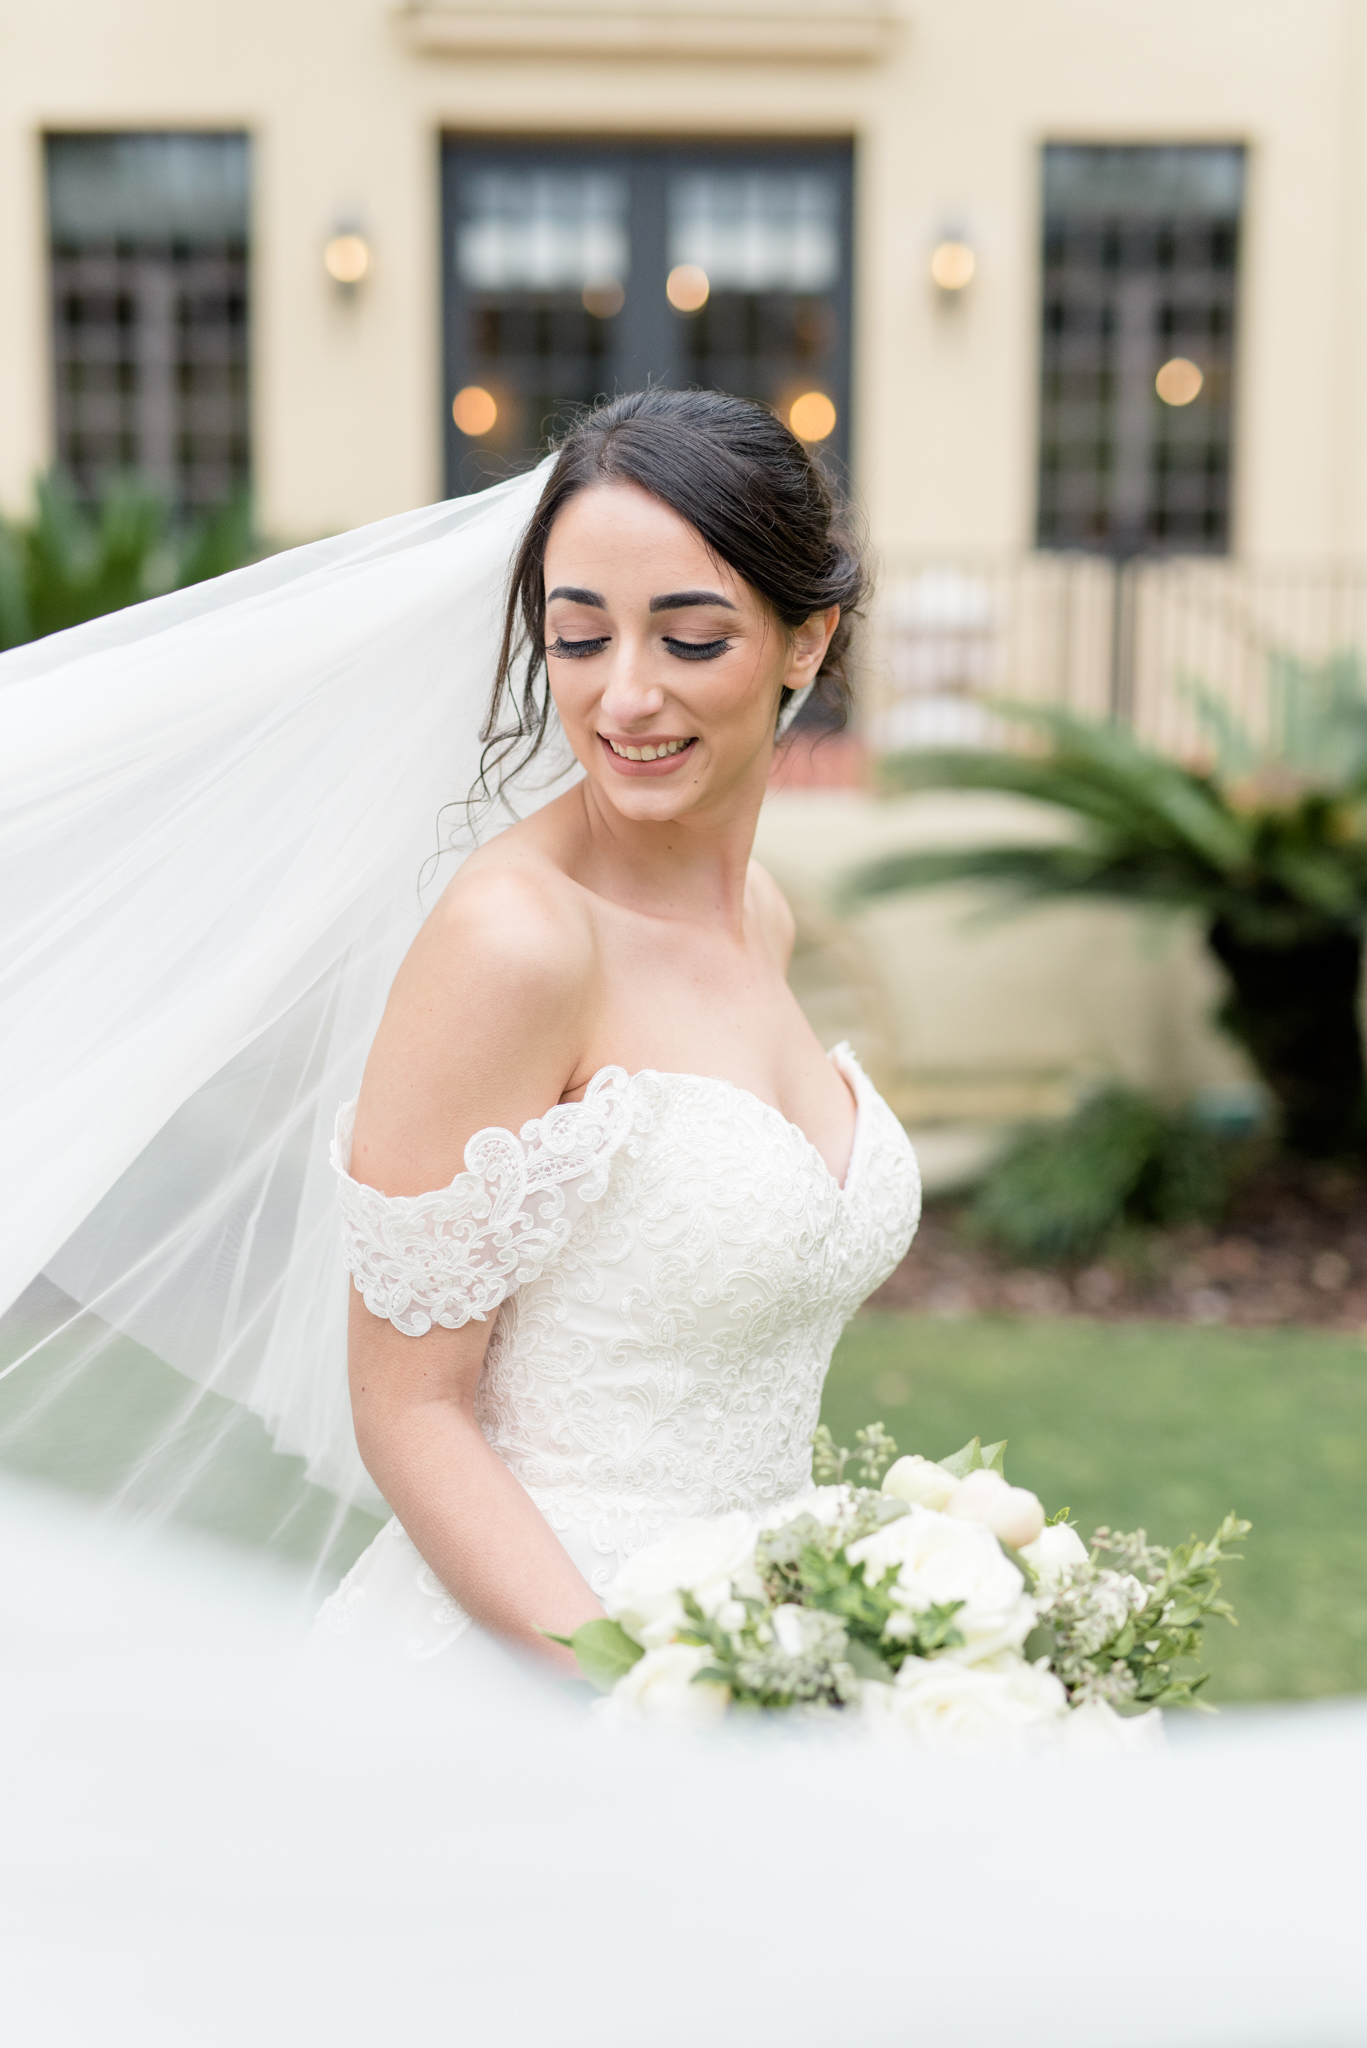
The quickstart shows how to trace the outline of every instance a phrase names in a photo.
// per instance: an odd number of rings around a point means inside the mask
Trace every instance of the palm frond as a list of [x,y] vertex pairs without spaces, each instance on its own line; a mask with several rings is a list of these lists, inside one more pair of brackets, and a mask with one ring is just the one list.
[[1320,662],[1309,662],[1283,650],[1274,651],[1268,658],[1268,694],[1272,744],[1269,751],[1289,768],[1330,785],[1357,776],[1367,765],[1367,691],[1364,687],[1360,654],[1353,647],[1335,651]]
[[1052,707],[993,705],[994,711],[1044,732],[1054,743],[1048,755],[1020,755],[1003,751],[929,750],[892,756],[882,766],[888,782],[904,790],[938,788],[968,789],[1018,795],[1068,811],[1111,833],[1159,846],[1188,849],[1223,875],[1239,870],[1251,856],[1249,825],[1229,810],[1209,784],[1189,770],[1154,753],[1117,728],[1092,724]]
[[1209,872],[1168,856],[1139,857],[1102,848],[1072,845],[1003,846],[895,853],[857,867],[846,877],[841,895],[847,905],[889,894],[959,884],[988,884],[1001,890],[1020,903],[1082,897],[1113,898],[1184,905],[1216,900],[1219,885]]
[[1233,714],[1229,706],[1199,678],[1184,672],[1177,677],[1177,690],[1191,705],[1201,728],[1214,746],[1218,773],[1223,779],[1236,780],[1252,773],[1265,758],[1265,749]]

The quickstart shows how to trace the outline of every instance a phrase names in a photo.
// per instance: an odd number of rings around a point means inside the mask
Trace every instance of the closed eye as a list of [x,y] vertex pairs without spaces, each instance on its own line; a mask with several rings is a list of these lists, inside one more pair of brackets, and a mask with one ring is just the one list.
[[673,655],[686,660],[709,660],[714,659],[729,649],[730,641],[725,637],[702,643],[684,641],[668,636],[663,636],[663,643]]
[[549,655],[564,658],[582,658],[600,651],[608,644],[610,636],[601,636],[594,638],[575,640],[567,640],[558,635],[554,642],[547,644],[546,651]]

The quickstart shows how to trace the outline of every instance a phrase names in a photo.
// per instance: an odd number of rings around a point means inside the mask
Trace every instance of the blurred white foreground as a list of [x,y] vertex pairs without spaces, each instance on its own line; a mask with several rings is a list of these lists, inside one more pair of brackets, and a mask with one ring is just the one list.
[[401,1688],[358,1691],[298,1662],[299,1582],[184,1537],[148,1542],[58,1495],[0,1480],[0,1648],[6,1768],[0,1999],[13,2048],[351,2048],[445,2042],[477,2048],[638,2048],[815,2048],[848,2037],[867,2047],[1002,2048],[1359,2048],[1367,2034],[1361,1846],[1367,1821],[1367,1705],[1184,1724],[1167,1760],[1079,1768],[890,1767],[824,1742],[610,1740],[510,1665],[469,1700]]

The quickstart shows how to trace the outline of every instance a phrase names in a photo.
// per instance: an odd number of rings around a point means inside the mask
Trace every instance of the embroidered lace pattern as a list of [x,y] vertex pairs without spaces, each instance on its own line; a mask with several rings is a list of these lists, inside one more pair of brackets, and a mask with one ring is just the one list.
[[341,1180],[348,1263],[368,1307],[411,1334],[497,1313],[476,1405],[483,1433],[559,1531],[587,1537],[599,1589],[632,1552],[676,1520],[742,1509],[757,1513],[810,1484],[810,1446],[826,1371],[843,1322],[906,1254],[919,1214],[919,1175],[903,1129],[842,1045],[833,1055],[859,1101],[854,1150],[843,1191],[809,1141],[774,1108],[726,1081],[686,1075],[604,1069],[579,1104],[561,1106],[520,1133],[481,1132],[451,1188],[415,1198],[385,1198],[348,1177],[349,1119],[340,1119],[334,1158]]
[[424,1335],[434,1324],[453,1329],[487,1317],[513,1289],[537,1277],[565,1246],[580,1206],[602,1198],[611,1160],[625,1128],[627,1077],[620,1068],[607,1068],[594,1077],[581,1103],[561,1105],[524,1126],[520,1134],[496,1127],[477,1132],[465,1150],[465,1169],[446,1188],[409,1197],[390,1197],[353,1179],[349,1172],[356,1103],[344,1104],[338,1114],[330,1161],[338,1175],[346,1262],[367,1307],[406,1335]]

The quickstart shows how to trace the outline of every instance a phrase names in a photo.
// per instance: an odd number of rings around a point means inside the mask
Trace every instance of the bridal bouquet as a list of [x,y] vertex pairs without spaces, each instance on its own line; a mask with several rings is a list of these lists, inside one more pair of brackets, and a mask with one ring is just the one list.
[[1233,1612],[1219,1596],[1218,1567],[1250,1525],[1228,1514],[1213,1538],[1169,1549],[1101,1527],[1087,1548],[1063,1511],[1048,1520],[1038,1498],[1004,1478],[1004,1444],[971,1443],[948,1459],[902,1456],[881,1424],[859,1432],[854,1453],[837,1447],[823,1426],[814,1443],[815,1490],[761,1522],[739,1512],[685,1524],[628,1561],[605,1599],[609,1614],[564,1638],[613,1718],[703,1722],[748,1709],[838,1717],[873,1740],[943,1754],[1020,1754],[1050,1749],[1087,1753],[1144,1749],[1160,1738],[1161,1707],[1195,1702],[1206,1675],[1184,1676],[1175,1668],[1197,1654],[1206,1620]]

